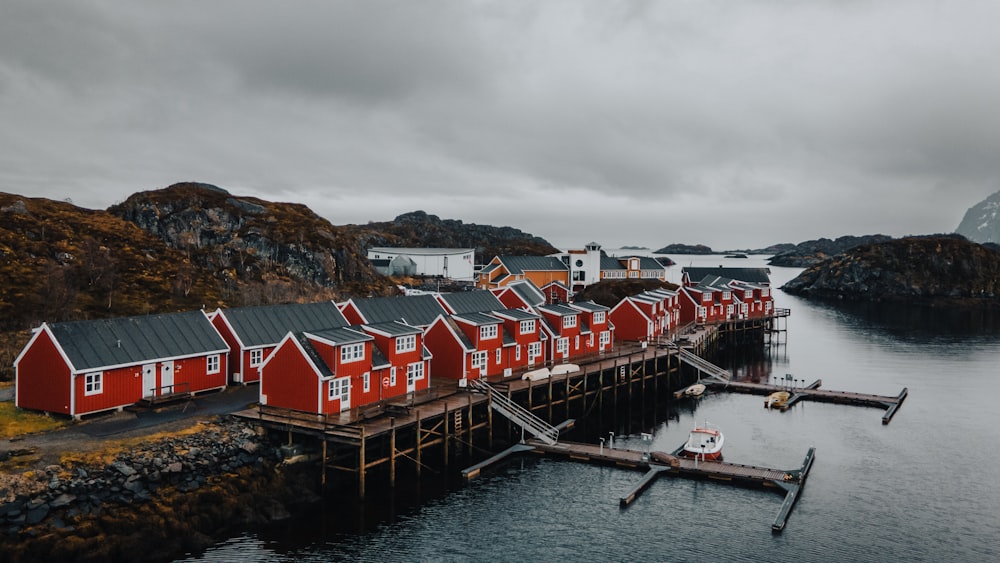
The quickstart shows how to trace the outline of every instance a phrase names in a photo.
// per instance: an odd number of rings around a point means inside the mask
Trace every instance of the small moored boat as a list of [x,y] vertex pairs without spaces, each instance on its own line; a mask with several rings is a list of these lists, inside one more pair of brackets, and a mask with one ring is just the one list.
[[684,455],[698,459],[707,460],[716,460],[721,459],[724,436],[717,428],[713,428],[706,422],[705,426],[701,427],[696,427],[690,432],[688,440],[683,447],[682,451]]
[[696,383],[688,387],[684,390],[684,395],[688,397],[696,397],[700,396],[704,393],[706,389],[705,385],[700,383]]
[[790,393],[786,391],[777,391],[768,395],[765,401],[765,407],[769,409],[774,408],[782,408],[787,402],[790,397]]

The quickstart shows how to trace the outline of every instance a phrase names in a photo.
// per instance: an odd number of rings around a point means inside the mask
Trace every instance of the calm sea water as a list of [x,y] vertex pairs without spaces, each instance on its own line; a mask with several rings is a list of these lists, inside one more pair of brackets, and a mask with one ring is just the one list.
[[[814,303],[778,293],[777,305],[792,309],[785,341],[768,348],[764,358],[734,367],[738,373],[792,378],[807,383],[822,378],[823,388],[895,395],[906,386],[911,393],[890,425],[881,425],[881,409],[803,402],[784,413],[766,411],[759,396],[716,393],[678,409],[675,416],[616,438],[616,448],[671,450],[681,443],[694,423],[708,420],[725,431],[727,461],[790,469],[799,467],[810,445],[817,447],[817,458],[805,488],[782,534],[773,536],[769,528],[783,500],[780,494],[707,482],[660,478],[629,509],[619,510],[618,501],[642,476],[634,471],[541,459],[518,459],[468,485],[424,490],[370,502],[368,506],[317,508],[279,528],[250,532],[223,542],[190,560],[291,561],[369,560],[374,561],[455,560],[544,561],[1000,561],[1000,452],[1000,372],[1000,316],[944,310],[903,311],[885,306]],[[762,256],[745,260],[676,256],[679,265],[764,266]],[[798,273],[797,269],[771,268],[775,288]],[[653,434],[651,443],[639,439],[642,431]]]

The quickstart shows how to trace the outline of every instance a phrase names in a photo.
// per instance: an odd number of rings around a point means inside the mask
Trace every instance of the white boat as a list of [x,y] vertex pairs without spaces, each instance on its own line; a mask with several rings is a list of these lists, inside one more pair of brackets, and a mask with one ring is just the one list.
[[688,387],[684,390],[684,395],[688,397],[696,397],[700,396],[704,393],[706,389],[705,385],[700,383],[696,383]]
[[567,363],[561,364],[555,366],[550,369],[550,374],[554,376],[557,375],[564,374],[573,373],[580,370],[580,366],[575,364]]
[[535,381],[549,378],[551,374],[548,368],[542,368],[536,370],[528,371],[522,375],[522,380],[531,381]]
[[721,458],[724,439],[723,434],[717,428],[713,428],[706,422],[705,426],[700,427],[696,427],[690,432],[688,440],[683,447],[683,452],[686,456],[704,460],[716,460]]

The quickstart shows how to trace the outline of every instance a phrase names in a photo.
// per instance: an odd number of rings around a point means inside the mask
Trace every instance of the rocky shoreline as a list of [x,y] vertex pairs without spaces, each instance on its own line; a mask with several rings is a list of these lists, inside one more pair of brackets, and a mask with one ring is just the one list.
[[314,502],[320,498],[315,476],[282,464],[280,447],[249,424],[227,417],[220,417],[185,435],[170,436],[129,448],[100,463],[68,461],[23,473],[0,475],[0,549],[6,562],[45,560],[82,561],[170,560],[186,553],[202,551],[228,531],[290,518],[290,503]]

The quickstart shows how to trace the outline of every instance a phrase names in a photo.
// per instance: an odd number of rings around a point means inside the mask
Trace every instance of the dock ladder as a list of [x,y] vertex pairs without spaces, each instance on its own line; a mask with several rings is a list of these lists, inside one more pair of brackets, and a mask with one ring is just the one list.
[[669,346],[678,352],[678,358],[683,362],[695,368],[699,371],[699,376],[703,373],[712,378],[724,383],[728,383],[731,379],[730,372],[722,368],[711,363],[697,355],[679,346],[674,343],[670,343]]
[[468,382],[473,391],[488,394],[492,397],[490,403],[493,409],[531,434],[536,438],[551,446],[557,443],[559,435],[559,430],[533,414],[529,411],[517,404],[501,393],[497,392],[488,382],[480,379],[475,379]]

